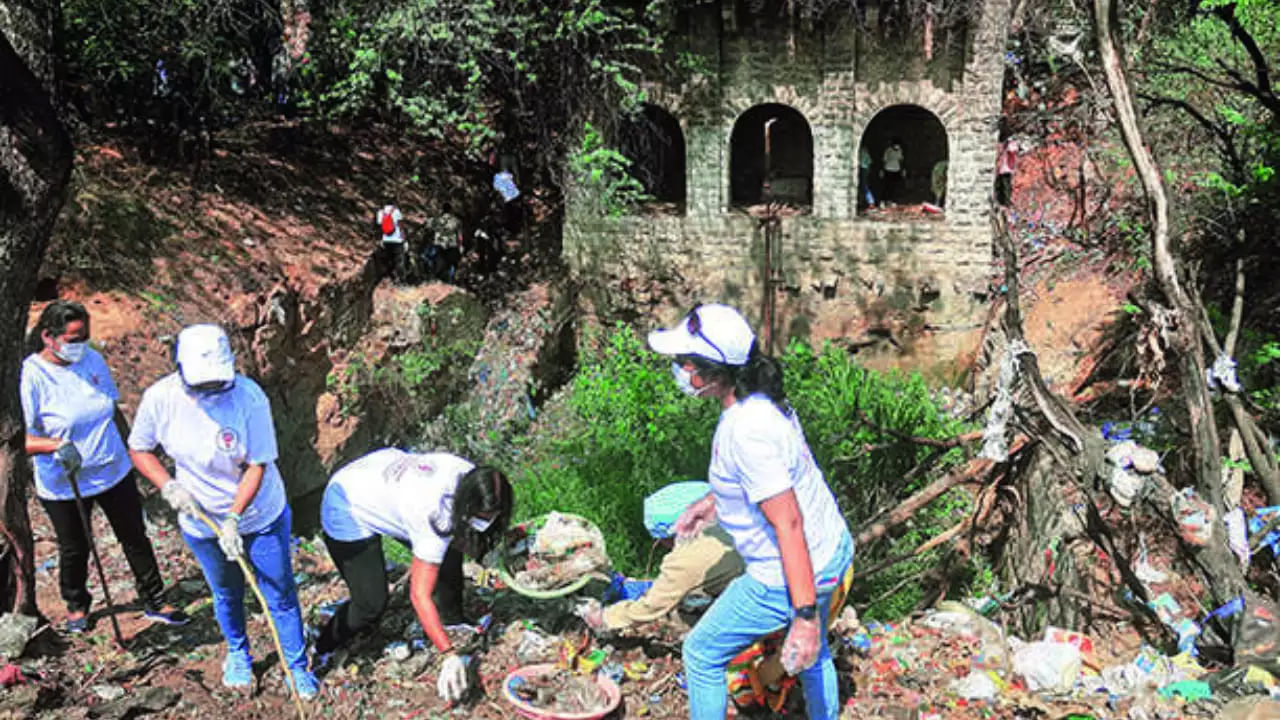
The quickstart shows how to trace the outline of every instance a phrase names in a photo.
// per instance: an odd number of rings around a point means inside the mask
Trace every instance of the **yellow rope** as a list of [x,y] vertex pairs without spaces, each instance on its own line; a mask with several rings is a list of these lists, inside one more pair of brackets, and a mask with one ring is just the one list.
[[[278,631],[270,612],[268,604],[256,581],[252,567],[243,553],[236,558],[246,579],[263,609],[277,649],[281,666],[284,672],[300,719],[306,720],[306,713],[291,670],[287,662]],[[214,532],[215,536],[220,536],[220,529],[200,507],[196,506],[196,516],[202,521]]]

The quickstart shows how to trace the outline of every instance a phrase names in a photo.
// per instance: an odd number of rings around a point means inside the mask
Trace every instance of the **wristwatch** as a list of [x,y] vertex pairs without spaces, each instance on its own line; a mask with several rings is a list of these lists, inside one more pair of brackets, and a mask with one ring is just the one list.
[[808,620],[815,620],[817,613],[817,604],[811,604],[794,609],[794,613],[797,618]]

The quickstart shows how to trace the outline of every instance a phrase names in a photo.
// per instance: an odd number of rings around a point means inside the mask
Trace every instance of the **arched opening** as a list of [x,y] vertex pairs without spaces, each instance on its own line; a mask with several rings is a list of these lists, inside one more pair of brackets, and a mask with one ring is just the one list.
[[860,211],[889,212],[895,214],[918,211],[939,212],[945,205],[946,182],[949,152],[946,130],[940,120],[930,111],[915,105],[893,105],[875,115],[864,131],[859,145],[858,204]]
[[683,209],[686,196],[685,168],[686,164],[685,144],[679,122],[672,114],[657,106],[644,104],[639,112],[623,121],[619,129],[619,144],[621,152],[631,163],[630,173],[643,185],[645,193],[653,198],[656,204],[672,211]]
[[747,206],[774,202],[797,206],[812,206],[813,142],[809,124],[801,113],[785,105],[770,103],[752,107],[741,115],[735,123],[730,139],[730,199],[733,206]]

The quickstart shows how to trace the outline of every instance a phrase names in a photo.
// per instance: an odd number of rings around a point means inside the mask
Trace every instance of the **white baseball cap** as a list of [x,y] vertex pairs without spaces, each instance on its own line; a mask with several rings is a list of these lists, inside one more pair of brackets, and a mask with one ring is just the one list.
[[674,326],[668,329],[652,331],[648,336],[649,347],[656,352],[665,355],[696,355],[718,363],[737,366],[746,365],[756,337],[747,320],[734,308],[721,304],[696,305]]
[[233,381],[235,374],[234,356],[227,335],[221,327],[213,324],[199,324],[186,327],[178,334],[176,358],[182,378],[187,385],[194,386],[215,382],[227,383]]

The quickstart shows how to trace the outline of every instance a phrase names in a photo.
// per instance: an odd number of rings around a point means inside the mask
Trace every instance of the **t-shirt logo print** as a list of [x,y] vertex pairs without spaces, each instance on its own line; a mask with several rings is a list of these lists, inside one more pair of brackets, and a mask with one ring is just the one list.
[[239,438],[237,433],[232,427],[223,427],[219,429],[216,438],[216,445],[218,450],[223,453],[228,454],[233,453],[239,445]]

